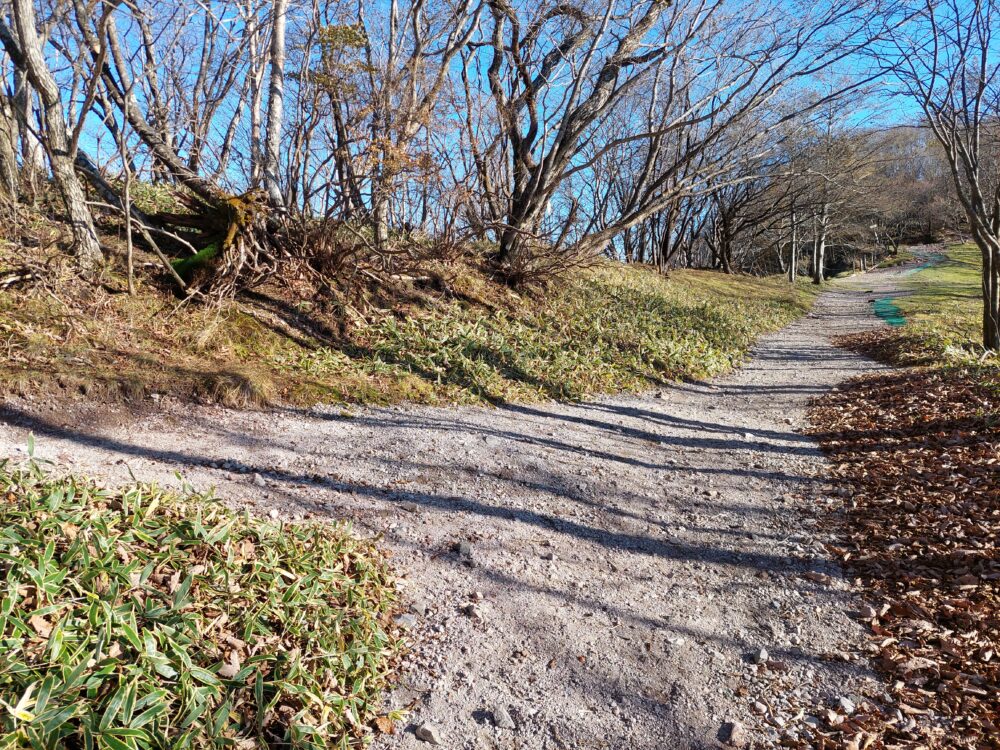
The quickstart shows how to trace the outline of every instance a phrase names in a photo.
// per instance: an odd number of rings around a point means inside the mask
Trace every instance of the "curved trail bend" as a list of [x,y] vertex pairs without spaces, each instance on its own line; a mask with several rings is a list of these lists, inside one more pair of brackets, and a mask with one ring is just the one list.
[[[287,517],[353,518],[359,534],[382,534],[406,580],[407,621],[419,643],[393,705],[414,705],[410,727],[380,741],[384,747],[420,747],[411,724],[432,722],[448,748],[716,748],[721,724],[738,719],[753,737],[778,736],[775,726],[799,704],[879,690],[861,662],[836,658],[864,637],[851,616],[851,597],[814,526],[834,488],[822,481],[823,460],[812,440],[800,434],[809,399],[877,365],[832,346],[829,337],[877,325],[869,300],[893,291],[898,270],[871,273],[825,291],[812,314],[760,342],[750,363],[729,377],[706,384],[681,384],[657,394],[599,399],[590,403],[476,408],[365,408],[349,419],[330,413],[240,413],[212,407],[187,407],[134,420],[99,407],[75,412],[31,402],[10,402],[0,425],[0,455],[17,455],[31,430],[38,436],[37,455],[114,482],[136,478],[176,484],[175,471],[197,488],[216,486],[219,496]],[[785,668],[761,670],[753,663],[761,647]],[[777,718],[760,717],[752,708],[758,700]],[[806,570],[833,576],[818,583],[801,575]]]

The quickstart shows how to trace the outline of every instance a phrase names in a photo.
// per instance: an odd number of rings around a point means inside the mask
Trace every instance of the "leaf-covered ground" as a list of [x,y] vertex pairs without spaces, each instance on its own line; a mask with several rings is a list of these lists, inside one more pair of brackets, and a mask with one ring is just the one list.
[[[985,373],[961,368],[925,368],[861,377],[819,400],[812,415],[817,434],[838,475],[851,494],[842,517],[836,522],[843,543],[836,551],[867,594],[868,604],[860,614],[870,625],[872,663],[886,675],[891,701],[882,707],[869,703],[853,718],[821,728],[826,747],[945,748],[1000,748],[1000,399]],[[878,349],[878,333],[848,343],[871,352]]]

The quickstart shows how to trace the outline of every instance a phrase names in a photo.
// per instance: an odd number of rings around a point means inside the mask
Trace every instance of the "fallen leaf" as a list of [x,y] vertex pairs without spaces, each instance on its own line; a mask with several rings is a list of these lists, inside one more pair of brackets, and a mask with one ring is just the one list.
[[48,622],[44,617],[38,615],[34,615],[29,618],[29,623],[38,635],[44,639],[48,639],[53,629],[53,625]]

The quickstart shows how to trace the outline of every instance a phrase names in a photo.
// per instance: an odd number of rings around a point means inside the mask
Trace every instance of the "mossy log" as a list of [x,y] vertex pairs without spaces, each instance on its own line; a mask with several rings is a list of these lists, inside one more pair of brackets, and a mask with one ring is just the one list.
[[230,296],[241,290],[255,286],[277,271],[281,260],[289,256],[290,244],[286,223],[276,217],[264,191],[256,190],[237,196],[230,196],[215,206],[202,203],[197,215],[205,219],[204,243],[198,253],[183,261],[194,270],[193,280],[207,292],[217,295]]
[[[187,210],[182,212],[163,212],[147,215],[133,208],[133,219],[145,230],[155,231],[174,239],[168,270],[185,290],[197,291],[212,297],[226,297],[255,286],[277,271],[280,261],[290,256],[292,241],[287,221],[273,210],[263,190],[252,190],[241,195],[222,194],[211,199],[188,192],[181,194],[178,199]],[[77,167],[107,204],[122,211],[122,203],[113,186],[104,179],[89,160],[85,157],[77,160]],[[162,252],[144,230],[142,236],[156,253]]]

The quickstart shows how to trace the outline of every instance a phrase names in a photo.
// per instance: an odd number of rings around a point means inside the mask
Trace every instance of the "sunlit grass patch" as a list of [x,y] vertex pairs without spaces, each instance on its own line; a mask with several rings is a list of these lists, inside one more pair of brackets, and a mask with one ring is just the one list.
[[949,247],[940,261],[917,272],[902,282],[908,293],[895,301],[905,316],[908,330],[904,333],[918,346],[944,360],[966,359],[979,357],[983,354],[981,345],[982,305],[981,277],[982,261],[979,249],[972,243]]
[[447,270],[442,288],[397,290],[376,308],[340,307],[282,288],[215,307],[182,304],[143,284],[136,298],[81,288],[77,297],[54,298],[37,288],[0,297],[0,390],[49,398],[55,390],[93,399],[141,401],[158,394],[243,408],[283,404],[309,406],[318,403],[477,403],[581,398],[603,392],[637,391],[673,380],[717,375],[741,363],[758,335],[780,328],[810,308],[815,292],[811,284],[789,285],[784,279],[731,275],[709,271],[672,271],[668,278],[651,270],[608,262],[567,273],[543,293],[518,294],[472,263],[462,261]]
[[977,247],[971,243],[948,247],[942,257],[903,280],[902,284],[906,293],[892,299],[904,317],[905,325],[890,329],[880,329],[845,337],[840,341],[843,345],[879,360],[898,366],[924,366],[953,368],[987,386],[1000,390],[1000,357],[983,349],[981,342],[982,332],[981,256]]
[[0,747],[144,749],[232,747],[239,748],[348,748],[364,744],[391,679],[397,644],[389,623],[395,601],[393,577],[383,557],[371,543],[354,538],[347,527],[328,525],[280,525],[233,512],[205,496],[173,494],[140,484],[112,492],[77,477],[51,478],[35,466],[20,470],[0,465]]

